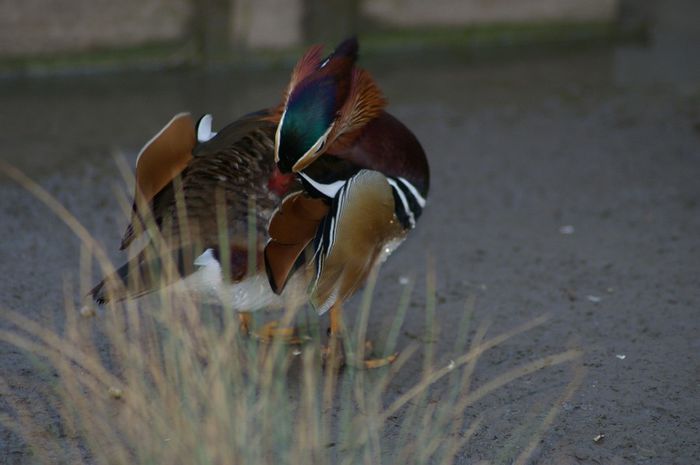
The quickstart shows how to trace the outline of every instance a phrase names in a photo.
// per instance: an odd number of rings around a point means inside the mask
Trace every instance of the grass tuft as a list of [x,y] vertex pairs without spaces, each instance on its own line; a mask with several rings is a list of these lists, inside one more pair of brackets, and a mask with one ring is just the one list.
[[[426,284],[426,340],[403,348],[395,364],[369,372],[348,367],[343,372],[323,368],[321,331],[312,325],[308,342],[295,348],[276,338],[267,345],[241,333],[235,313],[228,306],[204,305],[168,286],[150,298],[110,305],[96,320],[83,318],[74,304],[75,288],[65,284],[64,325],[60,333],[15,311],[0,308],[5,329],[0,329],[0,339],[34,356],[58,376],[55,384],[48,387],[47,400],[60,416],[59,433],[37,434],[48,426],[40,424],[35,409],[20,402],[8,383],[0,379],[0,393],[9,403],[12,412],[0,416],[0,422],[27,439],[37,463],[154,464],[382,464],[452,464],[483,425],[483,417],[473,412],[476,402],[518,379],[556,365],[576,363],[582,352],[576,349],[531,360],[474,386],[473,374],[483,353],[549,321],[546,314],[497,335],[488,335],[488,325],[480,324],[471,340],[466,336],[474,323],[475,297],[468,298],[452,356],[443,359],[431,341],[438,335],[435,307],[436,271],[430,266]],[[79,291],[90,288],[92,261],[97,261],[104,272],[114,269],[100,246],[77,220],[42,188],[13,167],[1,163],[0,170],[25,187],[59,216],[82,239]],[[532,428],[517,451],[516,464],[526,463],[559,411],[560,405],[571,397],[584,378],[580,368],[561,395]],[[362,360],[377,276],[373,275],[362,296],[356,325],[346,343],[348,357]],[[414,285],[411,281],[398,302],[394,318],[380,352],[394,353]],[[389,386],[418,354],[422,354],[422,372],[398,396]],[[281,324],[292,324],[306,309],[290,306],[282,312]],[[436,401],[429,395],[438,385],[444,394]]]

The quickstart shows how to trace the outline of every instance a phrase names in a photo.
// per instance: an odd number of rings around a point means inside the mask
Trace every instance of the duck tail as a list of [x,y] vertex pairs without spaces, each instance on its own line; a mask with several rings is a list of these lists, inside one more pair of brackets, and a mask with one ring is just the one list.
[[171,283],[181,276],[189,275],[194,271],[192,266],[185,266],[186,261],[192,263],[191,256],[193,251],[190,247],[187,252],[181,248],[172,252],[171,263],[174,267],[171,273],[165,272],[169,264],[165,257],[156,256],[145,250],[140,253],[99,282],[87,295],[99,306],[110,302],[139,297]]

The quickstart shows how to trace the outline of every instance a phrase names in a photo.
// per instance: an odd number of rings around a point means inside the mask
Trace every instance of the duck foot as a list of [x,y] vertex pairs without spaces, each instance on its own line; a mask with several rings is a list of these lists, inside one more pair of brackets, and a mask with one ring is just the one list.
[[[325,365],[338,369],[346,365],[361,369],[370,369],[379,368],[393,363],[398,357],[398,352],[384,357],[358,360],[352,356],[346,356],[342,337],[344,325],[342,321],[342,305],[336,302],[329,311],[330,321],[330,326],[328,330],[329,341],[327,346],[322,349],[322,357]],[[371,353],[373,349],[371,341],[364,342],[364,349],[363,353]]]
[[252,315],[248,312],[238,312],[239,323],[239,327],[240,333],[247,336],[250,335],[250,331],[252,323]]
[[383,367],[392,364],[398,357],[399,353],[397,352],[384,357],[370,359],[366,359],[362,361],[365,369],[371,369]]
[[296,327],[280,327],[279,322],[275,320],[265,323],[259,331],[255,331],[251,334],[263,343],[270,343],[274,340],[280,340],[289,345],[300,345],[307,341],[309,337],[301,337]]
[[[338,370],[346,366],[349,366],[358,369],[371,369],[380,368],[392,364],[398,357],[398,352],[384,357],[359,360],[351,356],[346,356],[344,346],[341,339],[335,335],[331,335],[328,345],[322,348],[322,359],[326,367],[331,369]],[[370,341],[365,342],[365,352],[369,352],[373,349]]]
[[264,343],[270,343],[276,338],[290,345],[299,345],[305,342],[308,338],[301,337],[295,327],[280,327],[279,322],[275,320],[267,323],[257,330],[253,329],[252,315],[247,312],[239,312],[239,324],[240,332],[247,336],[251,336]]
[[341,371],[346,365],[346,358],[344,346],[342,339],[334,335],[329,338],[327,345],[321,347],[321,354],[322,362],[324,367],[333,371]]

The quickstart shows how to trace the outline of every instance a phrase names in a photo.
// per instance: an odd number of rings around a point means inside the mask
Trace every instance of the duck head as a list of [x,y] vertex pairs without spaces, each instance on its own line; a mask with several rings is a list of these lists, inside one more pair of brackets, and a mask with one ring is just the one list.
[[367,72],[355,67],[358,54],[358,43],[355,37],[343,41],[328,57],[321,58],[321,46],[312,47],[296,65],[285,97],[275,137],[275,160],[282,172],[300,172],[329,149],[339,137],[356,129],[378,114],[385,104],[380,92]]

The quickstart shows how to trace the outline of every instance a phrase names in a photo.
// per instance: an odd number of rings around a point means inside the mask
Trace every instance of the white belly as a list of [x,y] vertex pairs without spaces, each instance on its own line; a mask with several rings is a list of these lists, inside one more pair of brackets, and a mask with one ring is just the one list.
[[282,295],[277,295],[272,291],[266,273],[260,273],[235,283],[224,283],[220,264],[209,250],[195,260],[195,264],[200,268],[176,286],[184,287],[185,291],[191,293],[197,300],[208,303],[223,304],[231,307],[235,310],[248,312],[263,309],[277,309],[292,305],[296,306],[304,304],[307,299],[302,271],[295,273],[290,279]]

